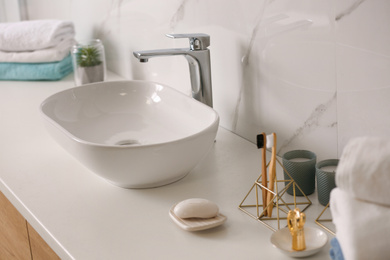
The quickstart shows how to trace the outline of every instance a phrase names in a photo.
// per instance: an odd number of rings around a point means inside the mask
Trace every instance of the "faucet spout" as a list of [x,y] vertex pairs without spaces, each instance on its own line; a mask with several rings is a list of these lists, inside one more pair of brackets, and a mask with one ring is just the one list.
[[149,58],[165,56],[183,55],[187,60],[189,65],[191,84],[193,98],[213,108],[211,77],[210,50],[207,48],[209,43],[209,36],[204,34],[170,34],[169,37],[176,38],[190,38],[190,48],[164,49],[155,50],[137,51],[133,52],[134,56],[141,62],[148,62]]
[[141,61],[146,59],[146,63],[147,62],[149,58],[164,56],[184,55],[186,55],[189,50],[184,48],[182,49],[163,49],[153,50],[135,51],[133,52],[134,56]]

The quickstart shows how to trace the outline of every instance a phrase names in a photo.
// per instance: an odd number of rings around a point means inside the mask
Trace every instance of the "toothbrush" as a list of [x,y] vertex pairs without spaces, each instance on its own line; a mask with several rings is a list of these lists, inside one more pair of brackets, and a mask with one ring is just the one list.
[[[268,188],[270,191],[274,191],[274,185],[276,177],[276,148],[277,140],[276,135],[277,134],[273,133],[271,135],[267,135],[267,139],[266,144],[267,142],[267,148],[272,148],[272,152],[271,159],[269,165],[269,179]],[[272,217],[273,204],[272,200],[273,202],[274,195],[270,192],[268,196],[267,197],[267,205],[269,205],[267,209],[268,217]]]
[[[262,181],[262,185],[263,187],[267,187],[267,179],[266,152],[266,144],[267,142],[266,135],[264,132],[258,135],[257,136],[257,147],[262,149],[262,155],[261,159],[262,159],[261,171]],[[267,190],[264,188],[262,188],[263,209],[263,214],[266,215],[267,215],[266,207],[267,199]]]

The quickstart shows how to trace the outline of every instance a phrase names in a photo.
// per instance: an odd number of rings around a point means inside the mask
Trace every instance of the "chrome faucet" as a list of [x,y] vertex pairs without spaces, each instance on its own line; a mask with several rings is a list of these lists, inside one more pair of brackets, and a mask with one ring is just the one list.
[[210,50],[207,48],[210,44],[210,35],[198,33],[196,34],[166,34],[167,37],[174,38],[189,38],[190,48],[169,49],[138,51],[133,52],[134,56],[141,62],[148,62],[148,59],[154,57],[162,56],[183,55],[187,60],[189,64],[192,92],[193,98],[213,108],[211,76],[210,55]]

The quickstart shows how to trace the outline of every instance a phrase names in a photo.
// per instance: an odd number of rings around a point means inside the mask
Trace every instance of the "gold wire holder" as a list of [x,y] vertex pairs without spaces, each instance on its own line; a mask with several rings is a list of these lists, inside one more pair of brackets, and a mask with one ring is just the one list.
[[[298,207],[298,205],[307,205],[300,211],[302,212],[306,210],[312,203],[299,186],[294,180],[279,160],[276,157],[276,159],[279,164],[290,178],[289,180],[278,180],[276,175],[275,178],[275,192],[262,185],[261,180],[263,172],[254,183],[249,191],[239,206],[239,209],[251,217],[264,225],[270,229],[275,232],[277,230],[269,224],[264,221],[277,220],[277,228],[280,229],[280,219],[287,219],[287,215],[290,210]],[[268,195],[273,195],[273,199],[263,208],[264,204],[259,204],[259,194],[262,195],[262,189],[265,189],[268,193]],[[251,193],[255,188],[256,200],[256,204],[243,204]],[[293,190],[293,202],[288,202],[283,197],[292,184]],[[276,208],[276,218],[272,216],[268,217],[265,213],[271,204]],[[302,194],[303,194],[302,198],[306,200],[305,202],[297,202],[296,189],[297,187]],[[278,184],[283,182],[285,183],[285,187],[278,192]],[[256,209],[256,215],[245,209],[247,208],[253,208],[254,206]],[[281,212],[285,214],[285,216],[280,215]],[[288,197],[292,195],[287,194]],[[259,211],[264,208],[262,212]],[[291,205],[294,208],[290,208]],[[260,192],[257,190],[260,189]]]
[[322,228],[329,232],[330,234],[335,235],[335,232],[331,230],[331,229],[327,227],[323,224],[320,222],[332,222],[332,219],[320,219],[321,217],[324,213],[330,206],[330,203],[328,203],[320,214],[315,221],[315,223],[321,227]]

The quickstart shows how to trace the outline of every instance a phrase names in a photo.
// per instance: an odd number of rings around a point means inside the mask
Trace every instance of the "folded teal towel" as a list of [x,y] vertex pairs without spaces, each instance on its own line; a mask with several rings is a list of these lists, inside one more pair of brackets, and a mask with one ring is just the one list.
[[46,80],[50,81],[59,80],[69,74],[73,71],[72,60],[69,54],[68,56],[59,62],[39,63],[0,63],[0,80],[5,80],[28,81],[42,81]]

